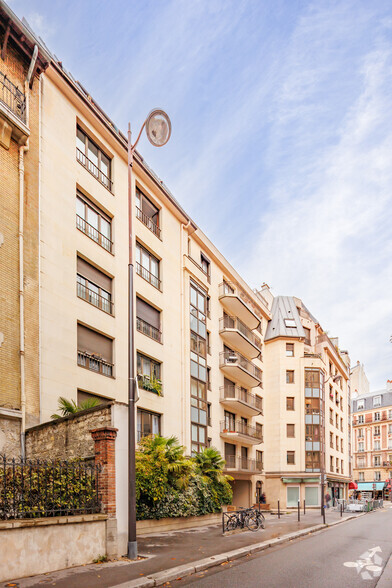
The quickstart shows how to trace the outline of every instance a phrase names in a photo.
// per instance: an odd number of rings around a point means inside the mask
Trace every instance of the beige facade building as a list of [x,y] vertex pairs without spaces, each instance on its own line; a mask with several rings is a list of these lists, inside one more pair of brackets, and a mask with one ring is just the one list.
[[357,482],[359,491],[380,495],[384,489],[384,495],[390,495],[390,486],[384,483],[392,478],[392,382],[388,380],[386,388],[366,394],[362,394],[353,400],[353,479]]
[[25,27],[4,4],[0,3],[0,231],[0,273],[2,285],[0,299],[0,453],[5,452],[10,456],[19,455],[21,434],[27,427],[38,423],[40,406],[39,389],[39,243],[38,220],[39,198],[39,128],[40,76],[49,63],[47,53]]
[[267,502],[275,509],[279,499],[281,508],[295,507],[304,500],[309,507],[321,505],[321,481],[325,478],[325,493],[329,492],[332,498],[346,497],[348,484],[350,480],[350,415],[349,358],[346,352],[339,350],[337,339],[330,339],[299,298],[280,296],[274,298],[272,304],[272,318],[265,334],[265,362],[267,367],[265,381],[265,412],[267,416],[265,423],[265,482]]
[[353,366],[350,373],[350,380],[351,396],[353,400],[359,396],[365,395],[369,394],[369,382],[365,372],[364,365],[359,361],[357,361],[356,365]]

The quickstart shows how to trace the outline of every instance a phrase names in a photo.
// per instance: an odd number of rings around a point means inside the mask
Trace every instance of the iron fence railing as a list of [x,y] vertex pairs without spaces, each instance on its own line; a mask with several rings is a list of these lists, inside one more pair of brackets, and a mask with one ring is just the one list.
[[90,354],[83,351],[78,351],[77,361],[79,366],[80,366],[95,372],[100,373],[106,376],[111,377],[113,376],[113,364],[110,363],[101,358],[101,357]]
[[152,218],[150,217],[140,209],[141,208],[136,207],[136,217],[152,232],[159,238],[161,238],[161,230],[158,225],[154,222]]
[[108,237],[104,235],[95,228],[84,219],[78,215],[76,215],[76,227],[82,232],[97,243],[102,247],[108,251],[112,253],[113,245],[112,241]]
[[262,388],[262,372],[259,368],[237,351],[225,351],[220,353],[220,367],[228,366],[233,367],[237,366],[244,370],[253,377],[259,381],[259,384]]
[[160,330],[139,317],[136,317],[136,327],[137,331],[138,331],[160,343],[162,342],[162,334]]
[[99,169],[97,165],[92,162],[80,149],[76,148],[76,157],[79,162],[84,167],[103,185],[110,191],[112,191],[112,187],[113,183],[111,179]]
[[231,330],[235,330],[237,331],[250,342],[253,346],[257,348],[260,353],[262,346],[260,338],[253,333],[238,317],[235,317],[226,315],[226,316],[220,318],[219,326],[221,331]]
[[238,401],[246,404],[259,411],[260,414],[263,414],[262,402],[262,398],[252,393],[247,390],[235,385],[227,385],[220,387],[220,396],[221,402],[225,400],[238,400]]
[[20,91],[18,87],[13,84],[7,77],[7,76],[0,71],[0,101],[4,103],[22,122],[26,123],[26,99],[24,94]]
[[113,302],[109,299],[105,297],[83,284],[77,281],[77,296],[107,313],[113,315],[114,306]]
[[260,444],[263,440],[263,436],[262,431],[257,427],[252,426],[247,424],[240,420],[236,421],[233,419],[226,419],[220,422],[220,427],[221,433],[235,433],[245,435],[251,437],[260,441]]
[[4,520],[13,519],[62,516],[81,514],[98,513],[101,509],[99,495],[99,466],[81,461],[70,461],[56,460],[50,461],[19,459],[11,459],[1,455],[0,460],[0,519]]
[[136,273],[152,285],[159,290],[161,290],[161,281],[158,277],[153,274],[148,270],[141,265],[140,263],[136,262]]

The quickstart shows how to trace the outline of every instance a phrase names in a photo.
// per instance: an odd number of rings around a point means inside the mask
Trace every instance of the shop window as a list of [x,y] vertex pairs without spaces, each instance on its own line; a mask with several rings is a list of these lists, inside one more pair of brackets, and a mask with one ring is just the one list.
[[287,487],[287,507],[296,507],[298,506],[299,494],[300,489],[298,486],[292,487],[288,486],[290,487]]
[[305,498],[306,506],[317,506],[319,503],[319,489],[318,487],[306,486],[305,489]]

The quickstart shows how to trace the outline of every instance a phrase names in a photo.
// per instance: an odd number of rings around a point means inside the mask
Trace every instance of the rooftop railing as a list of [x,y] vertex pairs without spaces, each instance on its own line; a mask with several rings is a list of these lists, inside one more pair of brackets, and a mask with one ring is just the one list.
[[26,99],[24,93],[16,86],[10,81],[6,75],[0,72],[0,101],[6,105],[23,123],[26,123]]

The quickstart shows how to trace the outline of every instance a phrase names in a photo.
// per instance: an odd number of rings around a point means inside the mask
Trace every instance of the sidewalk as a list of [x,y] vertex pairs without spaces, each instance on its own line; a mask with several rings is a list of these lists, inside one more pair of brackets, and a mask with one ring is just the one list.
[[[272,539],[276,544],[279,539],[289,534],[288,540],[292,540],[305,529],[316,527],[314,530],[321,528],[323,522],[319,509],[312,511],[308,510],[305,516],[301,511],[301,521],[297,521],[297,512],[283,515],[278,519],[277,515],[266,514],[266,529],[255,532],[246,531],[223,536],[221,526],[204,527],[139,537],[138,542],[139,555],[145,558],[134,562],[124,559],[117,561],[71,568],[38,576],[0,583],[0,588],[4,588],[11,585],[21,588],[41,587],[46,585],[58,588],[108,588],[135,580],[132,586],[142,585],[149,586],[158,585],[174,577],[184,576],[187,568],[197,565],[199,561],[216,556],[214,560],[208,560],[205,565],[209,567],[226,560],[228,553],[242,548],[241,552],[232,554],[233,558],[244,556],[253,546],[255,550],[265,548]],[[343,513],[342,518],[337,510],[329,509],[326,513],[326,525],[334,524],[363,515],[362,513]],[[153,580],[146,579],[153,574],[160,574]],[[172,570],[173,574],[167,573],[165,578],[164,571]],[[265,546],[256,545],[267,541]],[[184,569],[174,570],[180,565]],[[223,553],[222,559],[217,557]]]

